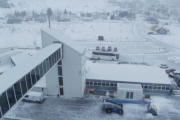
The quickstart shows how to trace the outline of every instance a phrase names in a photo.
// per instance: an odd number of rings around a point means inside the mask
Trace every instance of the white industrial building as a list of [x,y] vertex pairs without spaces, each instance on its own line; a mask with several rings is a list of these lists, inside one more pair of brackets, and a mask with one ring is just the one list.
[[171,79],[169,79],[167,73],[166,75],[165,70],[160,68],[156,66],[139,65],[135,64],[124,64],[104,63],[95,63],[91,61],[87,61],[89,62],[86,64],[87,73],[86,78],[86,83],[89,88],[94,88],[103,90],[116,91],[117,91],[117,85],[118,83],[135,84],[141,85],[141,86],[143,89],[143,91],[149,94],[155,94],[169,93],[169,92],[172,87],[172,83]]
[[137,97],[141,86],[145,90],[156,90],[169,91],[171,87],[171,81],[163,70],[157,67],[148,66],[140,65],[116,64],[106,63],[94,63],[91,61],[87,61],[85,57],[85,49],[74,41],[72,41],[69,37],[64,35],[57,31],[48,29],[41,30],[42,40],[42,48],[31,53],[14,52],[12,56],[9,51],[8,57],[4,57],[4,59],[8,59],[11,67],[10,69],[4,70],[1,71],[0,80],[0,119],[11,108],[20,100],[22,99],[24,95],[36,85],[40,80],[44,79],[47,83],[42,86],[46,89],[46,94],[50,96],[61,96],[70,98],[73,97],[83,97],[85,92],[85,88],[102,88],[108,91],[117,91],[117,85],[119,90],[123,88],[119,87],[123,84],[137,84],[132,86],[138,86],[137,93]]

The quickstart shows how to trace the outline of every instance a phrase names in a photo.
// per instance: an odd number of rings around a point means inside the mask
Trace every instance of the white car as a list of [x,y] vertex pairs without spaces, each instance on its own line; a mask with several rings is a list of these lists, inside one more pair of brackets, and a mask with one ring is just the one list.
[[40,92],[30,92],[28,93],[27,93],[23,99],[24,102],[39,103],[43,103],[45,100],[44,94]]
[[168,67],[168,65],[164,64],[160,64],[160,66],[159,67],[163,69],[167,69]]

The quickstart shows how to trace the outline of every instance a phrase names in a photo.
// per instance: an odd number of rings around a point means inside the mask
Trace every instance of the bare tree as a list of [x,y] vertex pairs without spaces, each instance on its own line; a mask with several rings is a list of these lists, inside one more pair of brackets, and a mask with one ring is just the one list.
[[50,8],[48,8],[47,11],[48,20],[49,24],[49,29],[51,26],[51,17],[53,14],[52,9]]

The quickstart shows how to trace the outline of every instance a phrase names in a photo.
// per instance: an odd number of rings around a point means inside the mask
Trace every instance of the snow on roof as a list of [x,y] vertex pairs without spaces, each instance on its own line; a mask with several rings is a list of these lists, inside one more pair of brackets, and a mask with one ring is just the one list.
[[31,55],[24,57],[24,56],[19,60],[21,60],[21,64],[19,64],[1,75],[0,78],[0,94],[6,90],[19,80],[25,75],[28,73],[39,64],[48,57],[54,52],[61,47],[61,44],[53,44],[51,45],[50,45],[45,48],[41,49],[35,54],[31,56]]
[[70,40],[72,39],[60,31],[52,29],[42,29],[42,32],[45,32],[53,36],[53,37],[61,42],[66,45],[70,47],[77,52],[81,54],[84,54],[85,50],[85,47],[83,46],[78,45],[80,44],[76,44],[78,43],[72,40]]
[[168,76],[163,69],[160,68],[155,66],[136,65],[130,64],[122,64],[104,63],[93,63],[90,61],[89,60],[86,64],[87,73],[86,78],[89,79],[102,80],[117,81],[131,83],[145,83],[164,84],[171,84],[171,80],[168,77]]

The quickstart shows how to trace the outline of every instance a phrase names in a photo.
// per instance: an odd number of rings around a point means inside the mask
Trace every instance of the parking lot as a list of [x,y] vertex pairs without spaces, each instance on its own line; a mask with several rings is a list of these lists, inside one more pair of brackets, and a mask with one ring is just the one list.
[[102,99],[100,98],[96,98],[95,96],[91,96],[91,97],[80,99],[69,99],[52,97],[48,97],[44,103],[42,104],[37,104],[20,102],[17,106],[8,113],[7,116],[10,117],[24,118],[34,120],[82,120],[101,120],[120,120],[118,119],[128,120],[132,119],[137,120],[154,120],[152,119],[162,120],[166,119],[167,120],[179,120],[180,116],[180,103],[176,101],[180,98],[164,97],[153,97],[152,100],[157,106],[159,115],[157,116],[153,116],[150,114],[146,113],[146,106],[136,105],[131,104],[125,105],[124,106],[124,114],[125,115],[121,116],[120,115],[115,113],[109,114],[104,113],[102,110]]

